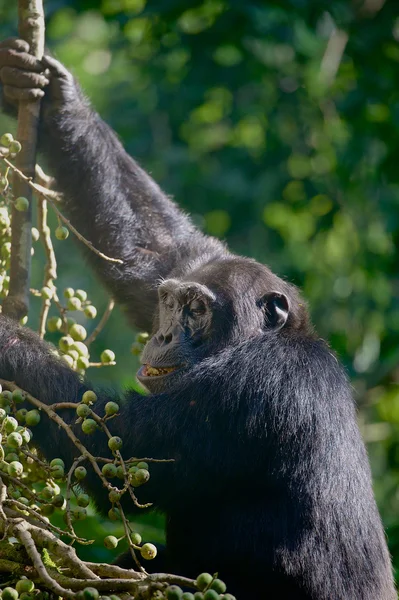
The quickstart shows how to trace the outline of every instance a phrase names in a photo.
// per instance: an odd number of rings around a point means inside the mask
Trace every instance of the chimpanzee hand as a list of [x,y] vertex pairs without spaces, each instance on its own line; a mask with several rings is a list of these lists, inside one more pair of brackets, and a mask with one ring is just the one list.
[[29,46],[27,42],[14,38],[10,38],[0,43],[0,81],[2,89],[2,97],[4,110],[14,113],[19,100],[28,101],[44,98],[44,115],[55,112],[67,106],[73,101],[79,99],[80,95],[79,89],[72,76],[58,61],[46,55],[41,61],[29,54]]

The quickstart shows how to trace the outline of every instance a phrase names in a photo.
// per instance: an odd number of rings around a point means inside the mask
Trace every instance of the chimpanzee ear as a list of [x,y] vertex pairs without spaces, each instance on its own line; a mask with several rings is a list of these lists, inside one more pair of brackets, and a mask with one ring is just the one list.
[[263,309],[265,318],[265,327],[269,329],[279,329],[284,326],[288,318],[290,308],[288,299],[284,294],[277,292],[269,292],[262,297],[259,302],[259,306]]

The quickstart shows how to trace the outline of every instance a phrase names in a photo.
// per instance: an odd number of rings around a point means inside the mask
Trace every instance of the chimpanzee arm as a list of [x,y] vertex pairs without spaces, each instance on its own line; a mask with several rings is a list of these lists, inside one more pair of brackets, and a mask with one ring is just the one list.
[[[113,399],[120,405],[120,414],[107,424],[112,435],[121,437],[123,441],[122,455],[125,459],[133,457],[141,458],[148,457],[156,459],[177,459],[176,463],[163,463],[150,465],[151,479],[137,492],[140,502],[152,502],[161,509],[171,505],[176,495],[174,484],[176,470],[186,471],[180,464],[182,449],[187,443],[191,444],[196,436],[204,436],[201,425],[206,420],[201,418],[196,430],[189,432],[190,406],[183,394],[175,404],[167,394],[143,396],[135,392],[128,392],[124,398],[116,391],[107,393],[96,390],[98,399],[92,408],[99,416],[103,416],[105,403]],[[47,405],[60,402],[80,402],[85,391],[92,388],[89,382],[84,382],[58,357],[53,353],[50,345],[40,339],[37,334],[6,317],[0,315],[0,379],[11,381]],[[42,411],[40,424],[33,428],[34,441],[48,459],[60,456],[69,468],[74,458],[80,454],[65,432]],[[71,427],[74,433],[94,456],[112,458],[105,433],[101,431],[88,435],[83,433],[80,422],[76,424],[77,416],[73,408],[57,412]],[[85,485],[101,509],[108,506],[107,492],[87,461],[88,475]],[[186,473],[189,479],[187,490],[192,490],[196,472],[195,468]],[[179,482],[179,493],[183,498],[186,479],[185,473]],[[211,448],[206,452],[201,452],[200,457],[211,459]]]
[[[50,345],[43,341],[31,330],[22,327],[12,320],[0,315],[0,378],[12,382],[47,405],[60,402],[80,402],[85,391],[92,388],[88,382],[84,382],[58,357],[53,353]],[[141,395],[133,392],[123,402],[115,389],[114,393],[97,392],[98,399],[93,406],[93,410],[100,416],[104,416],[104,405],[111,400],[117,401],[120,407],[120,414],[107,424],[112,434],[122,438],[124,445],[122,451],[124,458],[149,456],[155,458],[172,458],[170,449],[161,441],[170,439],[166,431],[161,431],[156,412],[156,405]],[[33,428],[34,440],[48,459],[60,456],[69,468],[74,458],[80,454],[65,432],[42,411],[40,424]],[[99,431],[91,435],[83,434],[80,423],[76,424],[77,416],[73,408],[57,412],[71,427],[74,433],[94,456],[113,458],[108,446],[108,440],[104,432]],[[88,487],[100,506],[104,505],[107,495],[98,476],[93,473],[88,463],[84,463],[88,471]],[[170,463],[168,472],[160,469],[160,477],[151,479],[145,487],[151,487],[145,496],[156,502],[158,495],[157,490],[162,488],[163,475],[171,477]],[[28,410],[34,406],[27,404]]]
[[123,260],[123,265],[108,262],[88,250],[87,255],[90,262],[117,301],[125,307],[132,322],[143,328],[150,329],[156,301],[155,284],[160,277],[165,277],[173,270],[181,271],[187,263],[203,254],[223,254],[224,250],[220,242],[202,235],[189,220],[124,150],[114,133],[90,107],[70,73],[57,61],[48,57],[44,60],[50,82],[37,72],[41,67],[26,51],[26,44],[19,40],[8,40],[0,44],[0,80],[3,86],[3,98],[9,106],[20,97],[26,98],[44,93],[40,145],[57,180],[57,187],[64,194],[66,211],[75,227],[101,251],[109,256]]

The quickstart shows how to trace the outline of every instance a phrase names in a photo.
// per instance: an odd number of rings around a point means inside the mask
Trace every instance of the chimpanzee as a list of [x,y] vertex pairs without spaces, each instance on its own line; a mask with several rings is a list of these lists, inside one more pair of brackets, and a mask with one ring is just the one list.
[[[40,62],[28,54],[28,44],[14,38],[0,44],[0,72],[4,110],[13,111],[18,101],[42,97],[40,144],[64,197],[64,208],[74,225],[104,254],[122,259],[123,264],[108,262],[83,247],[100,280],[124,308],[131,323],[154,333],[143,354],[139,378],[151,393],[148,397],[127,391],[120,417],[112,423],[113,431],[123,438],[126,455],[174,458],[174,463],[153,465],[151,481],[141,489],[140,501],[150,500],[167,515],[167,546],[155,569],[193,576],[204,570],[219,573],[239,599],[346,600],[392,600],[396,597],[385,537],[373,495],[367,455],[359,433],[350,385],[332,350],[314,333],[305,304],[297,290],[258,262],[232,253],[218,240],[203,235],[124,150],[114,133],[91,107],[68,70],[48,55]],[[61,399],[78,402],[88,387],[32,332],[1,316],[0,323],[0,376],[13,381],[48,404]],[[70,463],[74,451],[65,435],[42,417],[42,432],[34,436],[48,456],[58,455]],[[97,434],[85,440],[97,456],[107,454],[106,441]],[[100,505],[107,505],[104,489],[94,476],[87,484]],[[100,393],[100,406],[113,395]]]

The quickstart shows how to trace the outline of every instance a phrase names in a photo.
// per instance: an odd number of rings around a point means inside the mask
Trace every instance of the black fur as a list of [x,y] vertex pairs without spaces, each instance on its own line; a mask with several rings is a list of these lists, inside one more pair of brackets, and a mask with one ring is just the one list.
[[[306,308],[295,289],[254,261],[234,256],[217,240],[203,236],[125,152],[113,133],[81,97],[72,79],[56,61],[47,60],[53,76],[44,103],[41,143],[65,198],[65,207],[75,226],[103,252],[124,260],[123,266],[110,264],[90,253],[86,253],[97,274],[126,311],[131,322],[142,328],[164,327],[159,317],[156,288],[160,279],[170,278],[206,286],[215,296],[207,352],[197,353],[187,336],[181,339],[186,366],[168,381],[163,392],[144,397],[127,392],[121,417],[111,423],[112,432],[124,438],[124,454],[176,459],[174,464],[154,464],[150,481],[137,492],[141,501],[151,501],[167,514],[167,549],[155,568],[193,576],[204,570],[218,573],[240,600],[258,597],[300,600],[392,600],[396,598],[385,537],[373,496],[367,455],[357,427],[355,410],[348,382],[334,355],[308,324]],[[12,380],[47,403],[63,400],[79,401],[86,387],[33,333],[4,318],[0,319],[0,377]],[[34,437],[48,457],[58,455],[69,463],[74,451],[65,435],[43,418]],[[96,455],[107,455],[105,436],[82,437]],[[101,507],[107,505],[105,493],[94,474],[90,474],[88,485]],[[0,66],[9,63],[11,41],[0,47]],[[33,69],[19,47],[20,69]],[[100,393],[99,407],[111,397]],[[18,89],[18,75],[13,84]]]

